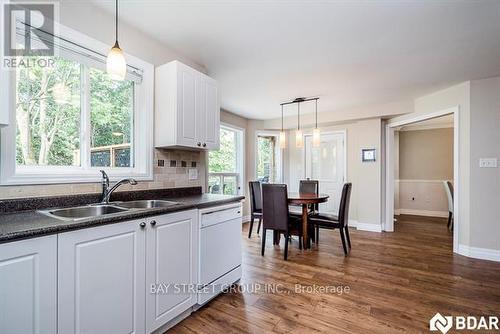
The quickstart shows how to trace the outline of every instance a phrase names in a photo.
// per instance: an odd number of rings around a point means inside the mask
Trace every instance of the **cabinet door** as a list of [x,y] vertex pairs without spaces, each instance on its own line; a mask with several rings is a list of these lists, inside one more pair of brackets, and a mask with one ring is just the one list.
[[216,150],[219,149],[220,123],[220,111],[218,99],[218,90],[216,82],[213,79],[206,77],[204,81],[205,83],[205,123],[204,121],[205,133],[204,141],[207,149],[212,149]]
[[57,235],[44,237],[8,243],[0,245],[0,333],[19,334],[34,333],[57,333]]
[[146,270],[146,284],[148,291],[146,298],[146,307],[147,329],[148,333],[158,328],[190,308],[196,303],[196,291],[198,256],[198,235],[197,210],[192,210],[155,217],[149,221],[147,235]]
[[78,333],[145,333],[145,283],[144,279],[145,267],[145,228],[139,226],[142,221],[130,221],[64,233],[59,235],[58,258],[58,331],[65,334]]
[[196,80],[196,103],[195,101],[196,109],[196,133],[197,147],[204,148],[207,146],[206,141],[207,117],[206,100],[207,95],[206,88],[206,83],[203,75],[198,74]]
[[182,64],[178,64],[177,77],[177,104],[178,102],[177,111],[177,144],[182,146],[197,147],[196,128],[196,81],[197,73],[192,69]]

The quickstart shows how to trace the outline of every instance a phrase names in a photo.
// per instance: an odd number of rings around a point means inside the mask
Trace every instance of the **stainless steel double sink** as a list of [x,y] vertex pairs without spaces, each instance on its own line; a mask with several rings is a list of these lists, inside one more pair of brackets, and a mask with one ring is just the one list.
[[178,205],[179,203],[170,201],[158,200],[136,200],[138,201],[118,202],[111,202],[108,204],[95,204],[83,206],[55,209],[40,210],[38,211],[44,214],[64,221],[75,221],[98,217],[107,215],[123,213],[128,211],[137,210],[144,210],[158,208],[164,208]]

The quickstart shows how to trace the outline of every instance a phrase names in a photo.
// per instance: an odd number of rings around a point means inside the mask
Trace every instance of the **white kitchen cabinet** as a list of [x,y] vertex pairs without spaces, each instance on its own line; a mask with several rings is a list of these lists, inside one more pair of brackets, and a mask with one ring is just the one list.
[[66,334],[77,333],[145,333],[145,255],[146,225],[145,220],[139,220],[113,224],[63,233],[58,235],[58,332]]
[[19,334],[36,333],[57,333],[57,235],[0,244],[0,333]]
[[[146,237],[146,283],[148,290],[146,297],[146,327],[148,333],[152,332],[189,309],[196,303],[197,297],[195,287],[197,281],[198,255],[198,235],[197,210],[190,210],[158,216],[149,219]],[[149,293],[153,291],[157,293]]]
[[200,72],[178,61],[173,61],[156,68],[155,79],[155,147],[178,147],[202,149],[219,149],[219,142],[220,111],[217,84],[215,80]]

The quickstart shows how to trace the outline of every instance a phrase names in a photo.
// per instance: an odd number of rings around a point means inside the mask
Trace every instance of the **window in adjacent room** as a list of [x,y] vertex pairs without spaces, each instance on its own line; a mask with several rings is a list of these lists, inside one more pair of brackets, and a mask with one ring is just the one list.
[[223,124],[220,129],[220,149],[216,151],[210,151],[208,161],[209,170],[208,181],[208,192],[216,194],[223,194],[232,195],[241,194],[243,191],[242,181],[243,183],[243,130]]
[[271,133],[258,133],[256,141],[256,176],[258,180],[264,183],[276,183],[281,182],[281,151],[279,147],[279,139],[277,134]]

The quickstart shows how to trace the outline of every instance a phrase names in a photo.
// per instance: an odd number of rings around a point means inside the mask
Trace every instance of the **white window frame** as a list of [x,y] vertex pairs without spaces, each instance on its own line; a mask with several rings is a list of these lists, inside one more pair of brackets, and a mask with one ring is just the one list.
[[[244,185],[245,175],[244,170],[245,172],[245,129],[227,123],[221,122],[220,124],[220,128],[239,133],[236,139],[237,140],[236,147],[236,172],[210,172],[207,167],[208,174],[206,191],[208,191],[208,181],[210,176],[216,176],[220,177],[221,183],[223,186],[223,180],[225,176],[236,176],[237,183],[238,187],[237,195],[243,195],[245,190]],[[209,156],[207,153],[207,166],[209,166]],[[221,187],[221,195],[224,187]]]
[[[134,109],[133,144],[131,154],[133,166],[129,168],[123,167],[112,168],[108,167],[58,166],[16,166],[16,140],[15,75],[14,71],[7,72],[4,71],[0,77],[0,86],[8,89],[10,98],[0,101],[0,109],[10,111],[10,124],[1,130],[0,137],[0,185],[42,184],[67,183],[98,182],[100,178],[99,169],[104,169],[112,180],[117,180],[124,177],[132,177],[138,180],[153,180],[153,103],[154,81],[154,66],[149,63],[131,55],[125,54],[127,63],[143,71],[142,84],[134,86]],[[76,41],[82,46],[101,54],[107,54],[110,46],[65,26],[56,23],[59,36],[70,41]],[[87,122],[87,128],[82,128],[80,136],[81,161],[89,159],[88,154],[90,150],[90,124],[84,118],[90,114],[90,110],[82,110],[82,121]],[[82,109],[90,107],[82,104]]]
[[254,176],[256,181],[258,178],[258,161],[259,157],[258,146],[258,137],[263,136],[267,137],[271,136],[276,138],[276,143],[277,157],[276,161],[278,165],[276,169],[277,171],[277,178],[276,183],[284,183],[283,150],[280,146],[279,141],[279,131],[256,131],[255,136],[254,142],[255,148],[255,168],[254,166],[255,171]]

